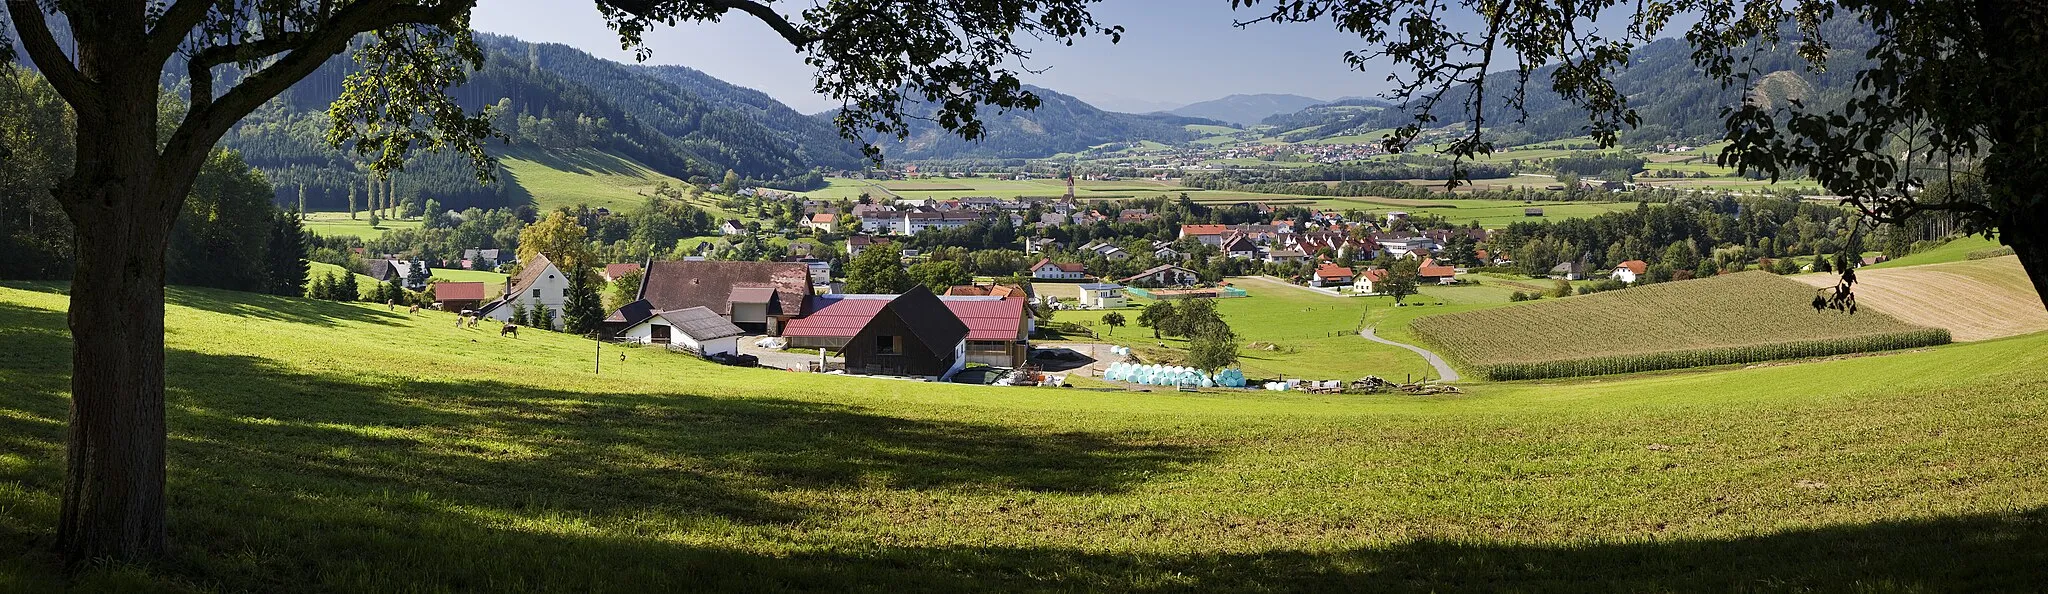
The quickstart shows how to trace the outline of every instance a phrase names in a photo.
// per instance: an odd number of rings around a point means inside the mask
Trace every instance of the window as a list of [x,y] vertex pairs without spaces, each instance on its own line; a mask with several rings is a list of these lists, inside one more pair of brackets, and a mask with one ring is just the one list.
[[531,292],[532,297],[538,299],[541,295],[541,289],[537,288],[533,288]]
[[893,336],[876,336],[876,354],[897,354],[897,337]]

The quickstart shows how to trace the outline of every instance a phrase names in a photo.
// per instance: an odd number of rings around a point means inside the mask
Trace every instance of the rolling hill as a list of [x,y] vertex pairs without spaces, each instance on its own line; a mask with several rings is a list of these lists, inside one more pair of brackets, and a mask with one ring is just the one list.
[[493,329],[457,330],[448,314],[180,288],[169,291],[167,362],[170,558],[146,567],[90,567],[69,575],[45,555],[59,516],[69,365],[62,286],[0,283],[0,486],[0,584],[17,591],[264,591],[285,583],[306,590],[453,591],[492,585],[519,591],[638,592],[651,590],[1028,591],[1749,590],[2028,590],[2048,579],[2048,476],[2038,471],[2048,386],[2048,338],[2042,335],[1811,364],[1562,383],[1474,384],[1460,397],[1332,397],[1250,391],[1191,394],[942,385],[723,367],[655,349],[604,349],[601,374],[593,374],[591,341],[542,331],[501,339]]
[[[1105,145],[1126,145],[1148,141],[1169,144],[1182,144],[1204,135],[1185,129],[1189,125],[1217,125],[1218,121],[1166,114],[1128,114],[1100,110],[1077,98],[1047,89],[1026,85],[1042,102],[1036,110],[1003,112],[985,107],[979,112],[987,135],[979,141],[968,141],[945,131],[930,121],[938,110],[931,104],[916,104],[906,107],[911,114],[920,118],[909,121],[912,130],[904,141],[889,137],[872,140],[892,159],[1011,158],[1043,158],[1062,153],[1080,152]],[[828,122],[836,111],[812,116]]]

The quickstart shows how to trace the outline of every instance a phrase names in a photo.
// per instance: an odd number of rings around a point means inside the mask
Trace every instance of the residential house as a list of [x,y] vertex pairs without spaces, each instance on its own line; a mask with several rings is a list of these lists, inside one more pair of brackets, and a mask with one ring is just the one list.
[[1225,256],[1237,259],[1257,259],[1260,255],[1260,247],[1248,235],[1236,234],[1227,238],[1221,246],[1221,250]]
[[1276,264],[1297,264],[1305,261],[1309,258],[1306,253],[1299,249],[1289,248],[1282,248],[1268,251],[1265,257],[1265,262]]
[[569,281],[567,277],[546,254],[538,254],[533,260],[525,263],[519,273],[506,279],[506,288],[499,298],[479,309],[479,315],[503,322],[510,322],[515,309],[531,312],[537,308],[546,308],[557,327],[562,321],[562,313]]
[[870,234],[890,232],[899,213],[895,207],[887,204],[869,203],[871,204],[857,204],[852,207],[851,215],[859,220],[861,232]]
[[464,249],[461,259],[468,264],[464,268],[474,270],[493,270],[506,263],[511,263],[513,259],[511,250],[487,249]]
[[1245,236],[1255,242],[1274,241],[1283,234],[1280,227],[1273,225],[1242,224],[1236,225],[1200,224],[1198,225],[1182,225],[1178,239],[1194,237],[1200,242],[1213,246],[1222,246],[1232,234]]
[[1611,273],[1610,277],[1621,282],[1633,284],[1639,281],[1647,272],[1647,262],[1640,260],[1629,260],[1620,263]]
[[1080,248],[1084,252],[1090,252],[1101,256],[1110,261],[1121,261],[1131,257],[1129,252],[1116,244],[1106,241],[1093,241]]
[[647,312],[640,320],[628,322],[626,329],[618,334],[621,339],[645,344],[680,345],[687,351],[706,357],[722,354],[738,353],[738,339],[747,333],[722,315],[702,306],[670,311],[653,311],[647,307],[645,301],[637,301],[633,309]]
[[607,264],[602,270],[603,279],[607,282],[613,282],[624,276],[634,273],[640,272],[642,269],[640,263],[615,263],[613,264]]
[[837,213],[825,212],[819,212],[811,215],[805,222],[805,226],[824,232],[830,232],[834,230],[837,224],[839,215]]
[[1589,265],[1585,260],[1581,260],[1562,262],[1552,268],[1549,274],[1551,278],[1571,281],[1587,279]]
[[1439,244],[1433,239],[1421,236],[1399,237],[1386,236],[1373,238],[1381,250],[1396,258],[1405,257],[1414,254],[1418,257],[1430,255],[1440,249]]
[[1354,292],[1366,295],[1384,294],[1385,290],[1383,284],[1387,280],[1389,271],[1383,268],[1370,268],[1355,276],[1353,286]]
[[1086,278],[1085,267],[1079,263],[1064,263],[1054,262],[1047,258],[1043,258],[1030,267],[1029,272],[1034,279],[1043,280],[1080,280]]
[[458,312],[477,309],[486,299],[486,282],[440,282],[433,284],[431,289],[438,308],[444,311]]
[[984,217],[984,213],[971,211],[911,211],[901,213],[900,221],[892,226],[891,232],[900,235],[915,235],[931,229],[955,229],[963,227]]
[[432,270],[424,260],[372,259],[364,261],[364,273],[382,283],[390,282],[394,276],[404,288],[414,291],[422,291],[427,287],[427,283],[432,274]]
[[1127,302],[1123,292],[1123,286],[1112,283],[1088,283],[1078,285],[1079,297],[1078,301],[1083,309],[1111,309],[1123,307]]
[[1161,241],[1153,241],[1152,244],[1153,249],[1152,254],[1156,260],[1171,262],[1177,262],[1185,259],[1187,255],[1174,246],[1171,242]]
[[781,260],[785,262],[804,264],[808,269],[810,281],[813,286],[828,285],[831,281],[831,267],[829,262],[815,257],[799,256],[792,256]]
[[1317,287],[1329,287],[1353,284],[1355,274],[1352,269],[1332,263],[1325,262],[1320,264],[1313,272],[1311,282]]
[[1117,281],[1123,285],[1148,287],[1175,287],[1193,285],[1201,282],[1199,275],[1193,270],[1174,265],[1167,264],[1157,266],[1134,275]]
[[[774,334],[789,320],[802,315],[805,300],[812,294],[811,273],[807,264],[791,262],[671,261],[649,263],[636,299],[648,302],[648,311],[675,311],[701,306],[721,315],[748,332]],[[606,323],[622,325],[633,321],[620,310],[607,317]]]
[[1425,258],[1418,268],[1418,282],[1426,284],[1432,283],[1443,285],[1458,284],[1456,277],[1457,272],[1455,266],[1441,265],[1433,258]]
[[722,235],[743,235],[749,232],[742,222],[736,219],[728,219],[721,223],[719,230]]
[[847,250],[849,258],[857,257],[863,251],[869,247],[877,245],[886,245],[890,243],[889,238],[882,238],[869,235],[854,235],[847,238]]
[[1040,254],[1061,247],[1061,243],[1056,240],[1048,238],[1035,238],[1026,241],[1024,250],[1026,254],[1031,255]]

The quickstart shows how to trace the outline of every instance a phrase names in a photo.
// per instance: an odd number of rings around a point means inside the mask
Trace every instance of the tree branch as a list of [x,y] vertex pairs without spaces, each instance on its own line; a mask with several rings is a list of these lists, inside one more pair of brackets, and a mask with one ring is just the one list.
[[193,111],[202,111],[214,101],[211,68],[230,63],[247,63],[293,50],[312,41],[312,34],[304,32],[284,32],[253,41],[208,47],[190,57],[188,61],[188,76],[192,79],[191,98]]
[[[283,57],[249,76],[201,109],[196,102],[167,144],[159,168],[159,174],[180,171],[196,171],[196,167],[222,135],[250,112],[318,69],[327,59],[345,50],[350,40],[359,33],[405,24],[446,24],[473,8],[476,0],[447,0],[430,7],[417,4],[394,5],[399,0],[364,0],[349,5],[334,13],[323,23],[309,31],[296,34],[302,42]],[[159,175],[156,179],[167,180],[175,176]]]
[[58,45],[50,31],[39,3],[34,0],[6,0],[6,5],[13,19],[17,34],[31,59],[60,95],[77,109],[97,101],[97,93],[71,60]]
[[159,18],[155,28],[149,33],[145,42],[145,54],[147,59],[153,62],[160,62],[169,57],[186,38],[192,29],[200,24],[215,4],[217,0],[179,0]]

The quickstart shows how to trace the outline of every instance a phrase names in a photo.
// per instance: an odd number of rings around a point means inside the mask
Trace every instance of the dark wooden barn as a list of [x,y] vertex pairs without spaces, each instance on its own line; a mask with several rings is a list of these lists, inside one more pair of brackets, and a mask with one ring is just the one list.
[[924,287],[919,286],[895,298],[869,321],[847,344],[842,351],[848,372],[856,374],[948,377],[962,364],[964,343],[970,329],[940,299]]

